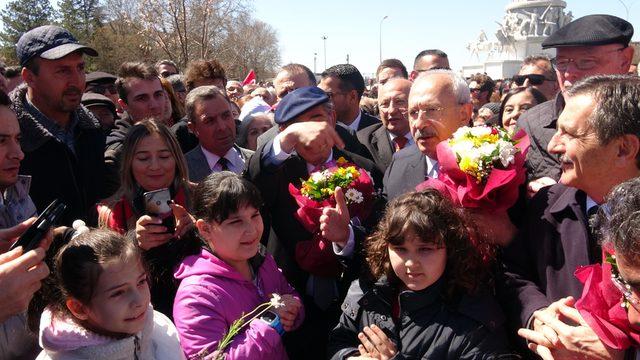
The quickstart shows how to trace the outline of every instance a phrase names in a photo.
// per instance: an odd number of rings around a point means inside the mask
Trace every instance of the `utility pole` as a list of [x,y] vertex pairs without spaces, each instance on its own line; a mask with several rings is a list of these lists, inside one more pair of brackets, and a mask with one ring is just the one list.
[[326,40],[329,38],[325,35],[323,35],[322,38],[324,46],[324,67],[325,71],[327,69],[326,54]]
[[316,70],[317,56],[317,52],[314,52],[314,74],[318,72]]
[[389,17],[385,15],[380,21],[379,30],[379,63],[383,62],[382,61],[382,24],[384,20],[388,18]]
[[347,54],[346,57],[346,63],[349,64],[349,54]]

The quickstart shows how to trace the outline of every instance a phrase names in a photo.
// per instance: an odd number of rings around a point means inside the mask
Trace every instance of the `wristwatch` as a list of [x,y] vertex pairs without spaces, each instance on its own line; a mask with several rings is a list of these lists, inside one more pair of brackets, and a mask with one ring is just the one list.
[[261,320],[266,322],[266,323],[277,331],[281,336],[284,335],[285,331],[280,320],[280,319],[279,315],[271,311],[267,311],[261,315],[260,318]]

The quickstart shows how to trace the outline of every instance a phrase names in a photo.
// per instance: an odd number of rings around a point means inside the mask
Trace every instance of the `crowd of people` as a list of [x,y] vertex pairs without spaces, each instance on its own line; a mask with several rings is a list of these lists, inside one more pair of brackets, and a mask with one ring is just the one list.
[[[245,83],[227,78],[224,68],[214,59],[193,60],[183,70],[170,60],[122,63],[116,75],[100,71],[86,73],[85,57],[100,56],[95,50],[78,42],[68,30],[48,24],[23,34],[16,46],[19,65],[3,68],[0,89],[0,359],[528,359],[640,359],[640,78],[634,73],[631,23],[610,15],[588,15],[567,24],[545,39],[542,48],[556,50],[556,57],[528,56],[512,79],[493,79],[484,73],[465,78],[450,68],[447,53],[433,48],[418,53],[410,71],[397,59],[383,60],[369,84],[353,64],[333,65],[318,75],[296,62],[282,66],[274,78]],[[526,162],[526,177],[515,205],[506,212],[458,207],[439,189],[415,187],[442,174],[436,147],[463,126],[492,126],[505,129],[510,136],[526,133],[530,142]],[[315,233],[300,219],[299,206],[291,192],[317,171],[343,160],[368,173],[376,193],[365,216],[350,214],[344,189],[334,189],[335,205],[322,208]],[[10,248],[53,200],[65,203],[68,209],[34,249]],[[586,286],[576,271],[599,264],[610,266],[600,285],[614,289],[598,300],[615,306],[601,311],[585,305],[597,285]],[[245,323],[236,322],[266,303],[273,304]]]

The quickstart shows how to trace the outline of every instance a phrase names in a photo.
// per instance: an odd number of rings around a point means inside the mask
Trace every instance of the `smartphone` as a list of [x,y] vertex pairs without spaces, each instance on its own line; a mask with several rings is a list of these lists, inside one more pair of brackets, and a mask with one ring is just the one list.
[[166,227],[170,233],[175,232],[175,218],[171,208],[169,205],[171,202],[171,197],[170,190],[166,188],[147,192],[146,191],[143,195],[146,213],[153,216],[158,217],[162,220],[162,225]]
[[23,253],[25,253],[36,248],[48,232],[51,227],[56,224],[62,215],[66,211],[67,206],[59,200],[56,199],[45,209],[37,219],[20,237],[9,249],[12,250],[20,245],[23,249]]

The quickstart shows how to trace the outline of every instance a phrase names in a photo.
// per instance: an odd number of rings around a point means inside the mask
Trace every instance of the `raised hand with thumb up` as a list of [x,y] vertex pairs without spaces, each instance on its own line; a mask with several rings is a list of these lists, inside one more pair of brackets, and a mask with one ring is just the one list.
[[349,226],[350,216],[343,190],[339,187],[337,187],[334,194],[336,202],[335,208],[331,207],[327,207],[323,209],[323,213],[320,218],[320,228],[322,237],[329,241],[336,243],[342,247],[347,243],[350,233]]

